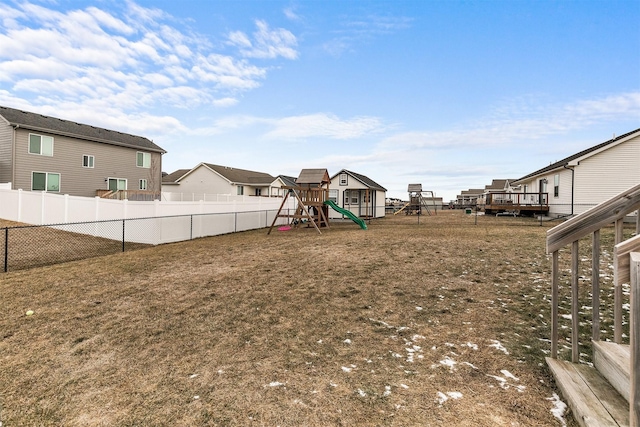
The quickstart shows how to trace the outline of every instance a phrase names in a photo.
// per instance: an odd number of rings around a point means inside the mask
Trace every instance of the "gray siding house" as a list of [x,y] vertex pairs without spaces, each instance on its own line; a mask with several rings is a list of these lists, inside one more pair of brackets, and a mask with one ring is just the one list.
[[0,183],[11,183],[11,188],[29,191],[44,191],[77,196],[92,197],[113,190],[133,190],[160,195],[162,176],[162,155],[167,152],[146,138],[38,114],[0,106]]

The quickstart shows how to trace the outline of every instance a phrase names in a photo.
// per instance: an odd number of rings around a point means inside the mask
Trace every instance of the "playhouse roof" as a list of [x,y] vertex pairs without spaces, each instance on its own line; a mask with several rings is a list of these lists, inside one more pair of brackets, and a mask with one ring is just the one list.
[[329,175],[327,169],[303,169],[300,173],[299,177],[296,180],[296,184],[299,185],[303,184],[308,185],[314,184],[318,186],[321,186],[330,182]]

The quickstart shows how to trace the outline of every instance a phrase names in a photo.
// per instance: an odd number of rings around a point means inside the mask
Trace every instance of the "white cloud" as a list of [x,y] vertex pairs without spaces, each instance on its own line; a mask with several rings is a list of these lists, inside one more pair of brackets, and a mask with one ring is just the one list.
[[280,56],[287,59],[295,59],[299,56],[296,49],[297,43],[297,39],[291,32],[283,28],[271,29],[265,21],[257,20],[256,23],[257,29],[253,34],[253,43],[247,35],[239,31],[231,32],[228,37],[228,43],[239,48],[242,55],[251,58],[260,58],[273,59]]
[[[271,30],[265,22],[258,20],[253,45],[249,40],[244,58],[237,58],[214,51],[210,41],[186,28],[173,25],[175,20],[160,9],[142,7],[128,0],[125,8],[120,12],[91,7],[60,12],[27,2],[14,6],[0,5],[0,18],[6,25],[0,29],[0,89],[9,88],[26,96],[37,96],[38,102],[73,105],[92,101],[104,105],[110,102],[118,102],[118,108],[131,114],[159,105],[191,108],[201,105],[211,105],[219,108],[238,104],[237,93],[254,89],[266,78],[267,68],[252,64],[248,58],[295,57],[295,36],[283,28]],[[236,43],[240,43],[240,33],[236,33]]]
[[372,133],[380,133],[384,128],[384,126],[379,118],[371,117],[357,117],[345,120],[331,114],[319,113],[315,114],[287,117],[275,120],[271,122],[273,129],[266,133],[266,137],[272,139],[286,139],[291,140],[305,138],[320,137],[324,137],[341,140],[359,138]]
[[573,130],[578,130],[594,124],[615,118],[640,118],[640,92],[632,92],[595,99],[580,100],[564,105],[527,106],[520,104],[516,106],[510,102],[508,109],[502,106],[489,113],[487,117],[476,121],[465,127],[443,131],[412,131],[390,136],[382,141],[379,148],[384,149],[402,149],[411,150],[425,148],[473,148],[507,146],[517,143],[521,144],[525,141],[534,142],[547,137],[565,134]]

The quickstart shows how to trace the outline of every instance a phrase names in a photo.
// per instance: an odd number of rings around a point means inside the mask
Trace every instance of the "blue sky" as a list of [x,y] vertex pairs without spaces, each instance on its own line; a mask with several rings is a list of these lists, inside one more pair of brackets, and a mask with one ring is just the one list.
[[168,172],[206,162],[270,173],[297,176],[302,168],[327,168],[332,175],[345,168],[369,177],[388,189],[388,196],[406,198],[408,183],[419,183],[448,201],[467,188],[482,188],[493,179],[518,178],[576,152],[640,127],[640,2],[636,0],[514,1],[358,1],[74,0],[4,1],[0,4],[0,104],[147,137],[168,151],[163,160],[163,170]]

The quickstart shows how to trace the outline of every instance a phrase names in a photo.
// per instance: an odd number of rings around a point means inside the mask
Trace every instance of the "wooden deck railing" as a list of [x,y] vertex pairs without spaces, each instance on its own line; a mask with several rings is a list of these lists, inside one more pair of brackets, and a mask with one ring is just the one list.
[[[637,390],[640,372],[640,348],[638,344],[640,332],[640,304],[638,300],[638,274],[640,257],[640,221],[640,184],[551,229],[547,233],[546,249],[548,254],[552,254],[552,281],[551,346],[551,357],[556,359],[558,355],[559,261],[559,250],[571,244],[571,359],[573,363],[579,363],[579,311],[581,306],[578,299],[579,273],[580,262],[579,253],[579,240],[591,234],[592,250],[592,341],[600,341],[600,253],[600,229],[613,223],[615,232],[614,255],[614,342],[620,344],[622,340],[623,283],[631,283],[630,309],[631,313],[630,332],[632,350],[631,357],[631,379],[632,386],[630,403],[632,419],[640,415],[640,390]],[[623,223],[625,216],[637,210],[636,223],[636,237],[623,241]]]
[[[630,402],[630,425],[633,427],[640,427],[640,333],[637,332],[630,335],[630,355],[631,361],[630,382],[631,386],[629,404]],[[631,285],[630,306],[631,311],[630,322],[630,328],[635,331],[640,331],[640,252],[634,252],[630,254],[630,281]]]

